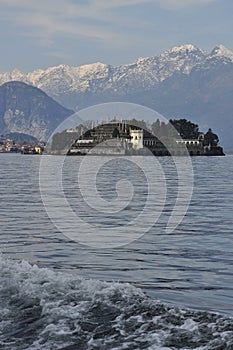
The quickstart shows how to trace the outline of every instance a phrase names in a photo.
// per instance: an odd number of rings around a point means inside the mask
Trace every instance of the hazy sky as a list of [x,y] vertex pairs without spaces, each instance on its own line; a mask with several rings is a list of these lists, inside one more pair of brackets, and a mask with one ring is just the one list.
[[62,64],[79,65],[98,61],[114,65],[130,63],[139,57],[144,57],[156,55],[174,46],[187,43],[192,43],[208,51],[218,44],[223,44],[233,51],[233,42],[232,38],[233,28],[233,0],[0,0],[0,32],[1,48],[0,71],[8,71],[17,68],[25,72],[38,68],[44,68],[54,65]]

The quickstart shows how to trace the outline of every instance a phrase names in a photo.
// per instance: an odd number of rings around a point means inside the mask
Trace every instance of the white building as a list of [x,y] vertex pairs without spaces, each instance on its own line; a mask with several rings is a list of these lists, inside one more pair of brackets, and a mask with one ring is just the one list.
[[189,145],[196,146],[200,145],[201,141],[200,143],[200,140],[196,139],[179,139],[181,140],[176,140],[176,143],[179,144]]
[[130,129],[131,142],[132,144],[133,149],[138,150],[143,148],[143,130],[141,129]]

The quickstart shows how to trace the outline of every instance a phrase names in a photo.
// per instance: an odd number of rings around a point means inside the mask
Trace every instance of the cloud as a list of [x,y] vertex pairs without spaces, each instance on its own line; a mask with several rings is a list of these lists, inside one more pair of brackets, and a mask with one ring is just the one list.
[[[53,37],[57,35],[70,35],[78,37],[80,36],[103,40],[113,40],[117,37],[114,31],[108,30],[106,31],[101,24],[101,18],[99,8],[96,3],[94,9],[92,6],[92,1],[85,5],[76,3],[75,5],[68,1],[62,0],[57,0],[56,4],[42,0],[38,1],[32,0],[22,0],[19,5],[19,0],[0,0],[0,17],[4,20],[20,26],[23,28],[31,28],[29,35],[37,34],[41,39],[48,42]],[[96,23],[91,23],[90,20],[96,20]]]
[[48,51],[50,52],[46,52],[42,55],[47,56],[57,58],[57,59],[68,60],[72,58],[72,55],[71,54],[67,54],[63,52],[59,51],[50,51],[52,52]]
[[42,42],[48,43],[58,36],[70,36],[75,39],[80,37],[100,40],[107,42],[111,42],[123,39],[119,33],[123,26],[130,27],[137,26],[136,22],[131,20],[127,21],[120,16],[118,10],[127,7],[127,9],[132,7],[129,17],[134,16],[133,7],[137,5],[142,5],[144,13],[148,10],[147,5],[154,6],[174,11],[195,6],[199,6],[213,3],[220,0],[75,0],[58,0],[54,1],[40,0],[0,0],[0,18],[24,29],[23,35],[28,31],[30,36],[34,35],[37,39],[40,46]]
[[155,0],[160,6],[167,9],[174,10],[184,8],[196,7],[198,6],[207,5],[218,1],[220,0]]

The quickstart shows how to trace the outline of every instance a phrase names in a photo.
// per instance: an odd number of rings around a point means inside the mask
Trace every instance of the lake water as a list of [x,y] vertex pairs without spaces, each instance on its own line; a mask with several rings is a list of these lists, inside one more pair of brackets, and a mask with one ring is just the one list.
[[[73,240],[52,223],[41,199],[39,180],[40,156],[25,156],[10,154],[0,154],[1,173],[0,180],[1,215],[0,298],[0,349],[36,349],[171,349],[233,349],[233,193],[233,156],[219,157],[192,157],[192,167],[194,176],[193,193],[188,210],[179,226],[171,233],[166,233],[166,223],[176,202],[178,181],[174,163],[170,157],[164,157],[157,160],[165,175],[166,189],[164,206],[161,214],[149,231],[126,244],[122,235],[117,248],[91,247]],[[97,235],[101,224],[110,229],[117,224],[123,233],[128,220],[134,220],[144,208],[148,194],[146,187],[147,174],[140,170],[140,159],[131,167],[124,157],[119,161],[106,158],[105,163],[97,179],[97,188],[110,203],[116,199],[116,183],[123,177],[132,183],[134,191],[131,203],[118,213],[99,213],[89,208],[81,196],[77,174],[83,157],[67,157],[64,162],[63,183],[64,194],[72,211],[86,222],[96,226]],[[62,213],[63,202],[59,192],[52,188],[49,176],[45,181],[53,192],[58,212]],[[164,194],[159,185],[158,178],[152,185],[157,187],[158,202],[155,207],[155,216]],[[136,231],[142,230],[152,217],[148,214]],[[62,157],[48,157],[48,165],[59,162]],[[59,214],[57,220],[64,224],[66,218]],[[92,157],[93,164],[99,164],[98,157]],[[149,176],[153,180],[153,169],[148,168]],[[72,225],[67,220],[66,226],[72,231]],[[179,158],[185,168],[186,158]],[[87,176],[86,188],[92,178]]]

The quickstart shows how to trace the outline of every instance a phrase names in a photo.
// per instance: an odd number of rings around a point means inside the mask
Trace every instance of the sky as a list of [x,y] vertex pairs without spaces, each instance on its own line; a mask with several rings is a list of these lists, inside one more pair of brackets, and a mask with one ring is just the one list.
[[10,71],[16,68],[24,72],[29,72],[36,69],[62,64],[77,66],[90,63],[101,62],[116,66],[133,62],[139,57],[148,57],[157,55],[175,46],[191,43],[207,51],[211,51],[214,46],[222,44],[233,51],[233,22],[232,18],[233,0],[0,0],[0,43],[1,47],[0,72]]

